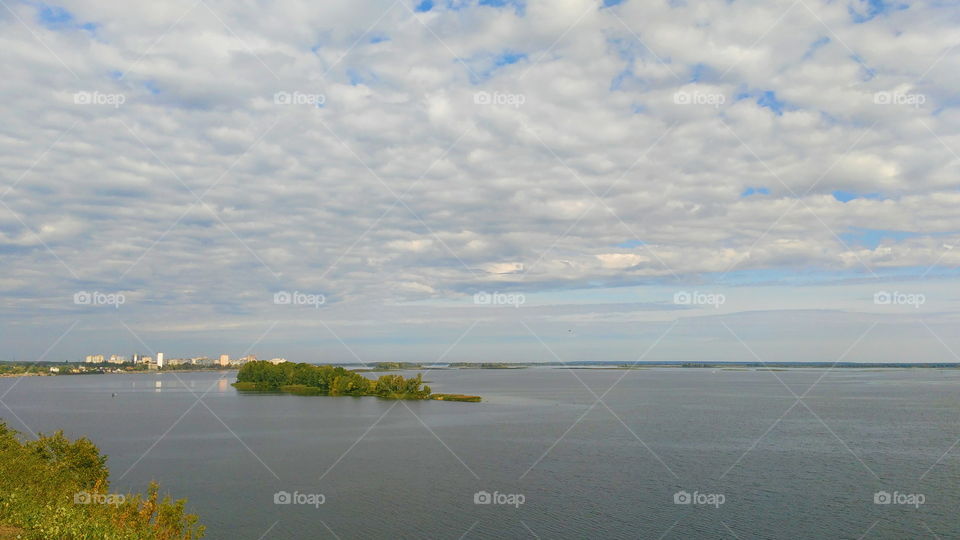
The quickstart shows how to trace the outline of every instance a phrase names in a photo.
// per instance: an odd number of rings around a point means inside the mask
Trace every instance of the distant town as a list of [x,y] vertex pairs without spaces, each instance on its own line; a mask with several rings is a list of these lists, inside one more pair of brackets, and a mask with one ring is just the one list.
[[[167,358],[161,351],[153,356],[136,353],[129,356],[114,354],[91,354],[84,357],[83,362],[0,362],[0,376],[8,376],[29,374],[35,375],[91,374],[100,373],[121,373],[155,371],[218,370],[229,369],[236,369],[249,362],[258,361],[257,356],[251,354],[232,360],[229,354],[223,354],[216,358],[201,356],[186,358]],[[275,357],[267,361],[273,364],[281,364],[288,361],[284,358]]]
[[[223,368],[238,367],[249,362],[258,361],[256,355],[250,354],[234,360],[227,354],[222,354],[216,359],[205,356],[186,358],[166,358],[164,353],[158,352],[155,357],[136,353],[132,354],[130,357],[114,354],[107,356],[100,354],[87,355],[84,360],[84,364],[91,364],[101,366],[107,365],[130,366],[139,366],[143,368],[157,370],[168,368],[193,367],[219,367]],[[280,364],[288,361],[284,358],[278,358],[268,360],[273,364]]]

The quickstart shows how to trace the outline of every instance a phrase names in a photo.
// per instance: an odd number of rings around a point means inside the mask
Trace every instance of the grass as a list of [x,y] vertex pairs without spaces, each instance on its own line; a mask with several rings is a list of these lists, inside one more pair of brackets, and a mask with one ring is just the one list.
[[[331,394],[318,388],[305,385],[285,385],[278,388],[268,388],[261,384],[250,382],[236,382],[231,385],[241,391],[264,392],[280,392],[306,396],[326,396]],[[431,394],[428,396],[422,396],[400,393],[396,393],[387,395],[369,394],[372,396],[384,399],[426,399],[442,401],[473,402],[482,402],[481,396],[466,395],[464,394]]]
[[481,396],[476,396],[460,394],[432,394],[429,399],[444,401],[473,402],[481,402]]
[[257,383],[249,382],[236,382],[231,385],[238,390],[245,391],[276,391],[276,390]]
[[[313,396],[320,395],[328,395],[328,393],[319,388],[303,385],[285,385],[280,387],[280,391],[297,395]],[[244,383],[236,383],[240,385]]]

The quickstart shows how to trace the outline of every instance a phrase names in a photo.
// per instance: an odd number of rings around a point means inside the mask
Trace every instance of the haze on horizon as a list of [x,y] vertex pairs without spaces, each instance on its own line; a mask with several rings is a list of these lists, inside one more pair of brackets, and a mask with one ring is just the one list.
[[6,1],[0,9],[0,114],[0,336],[4,360],[78,360],[85,354],[256,355],[314,362],[443,361],[769,361],[958,362],[960,179],[960,11],[948,3],[863,1],[692,2],[463,0],[275,2],[270,10],[212,0],[159,3],[64,0],[57,3]]

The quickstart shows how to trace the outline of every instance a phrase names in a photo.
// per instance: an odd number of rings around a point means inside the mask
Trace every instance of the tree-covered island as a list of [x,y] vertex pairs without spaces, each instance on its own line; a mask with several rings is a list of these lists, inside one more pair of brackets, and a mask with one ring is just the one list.
[[358,396],[374,396],[389,399],[430,400],[479,402],[481,397],[457,394],[433,394],[429,386],[423,384],[422,374],[407,379],[400,375],[382,375],[377,380],[368,379],[359,373],[337,366],[290,363],[273,364],[267,361],[254,361],[243,365],[238,372],[237,382],[232,385],[241,391],[277,391],[303,395]]

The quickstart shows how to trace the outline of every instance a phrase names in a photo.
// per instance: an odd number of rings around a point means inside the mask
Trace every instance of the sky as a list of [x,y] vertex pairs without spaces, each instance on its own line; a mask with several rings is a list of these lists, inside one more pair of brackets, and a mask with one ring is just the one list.
[[165,353],[167,357],[250,353],[310,362],[685,361],[958,362],[960,179],[960,11],[953,2],[821,1],[452,0],[227,2],[218,0],[139,2],[67,0],[57,3],[2,0],[0,18],[0,360],[78,360],[88,354]]

